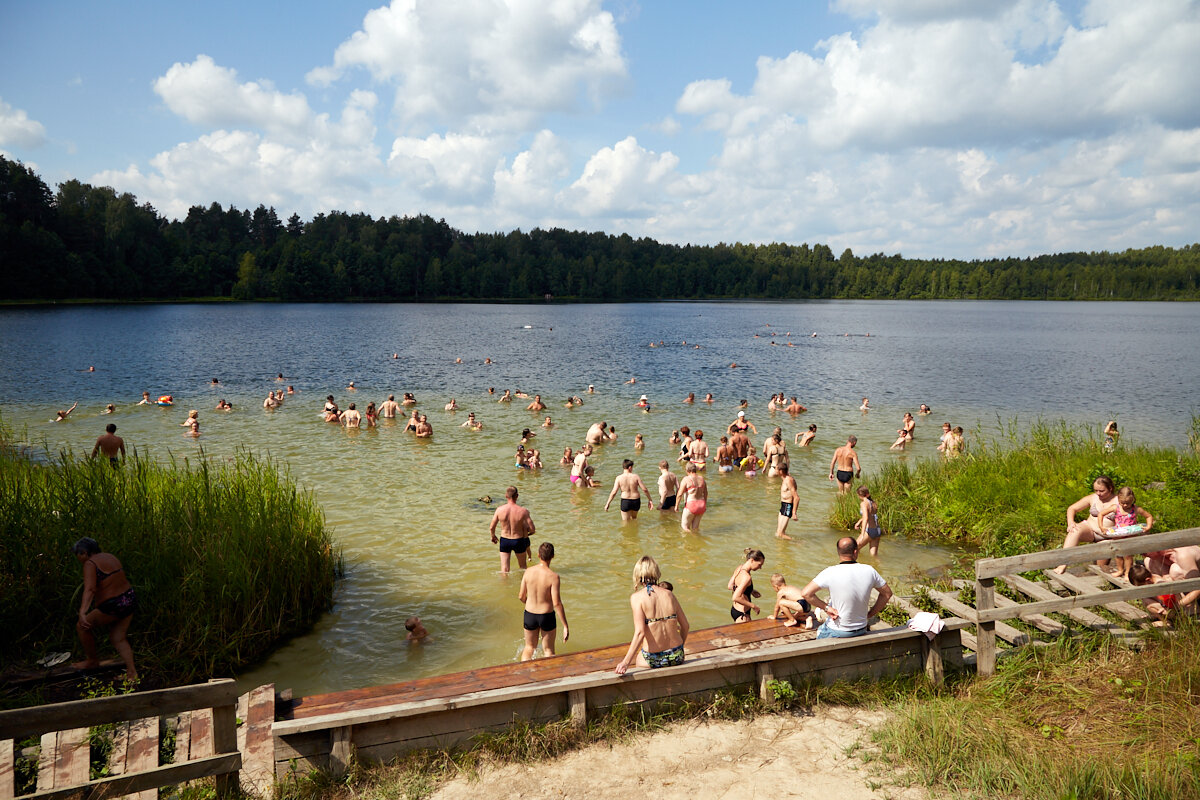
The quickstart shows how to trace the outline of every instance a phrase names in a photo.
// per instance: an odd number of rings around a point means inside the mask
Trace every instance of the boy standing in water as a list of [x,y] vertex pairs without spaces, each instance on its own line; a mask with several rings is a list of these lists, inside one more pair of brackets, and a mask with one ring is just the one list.
[[539,563],[527,569],[523,575],[518,597],[525,605],[523,621],[524,635],[524,645],[520,661],[532,660],[540,636],[544,656],[555,656],[555,634],[558,616],[562,617],[563,638],[564,643],[569,639],[569,630],[566,616],[560,593],[560,576],[551,570],[550,565],[555,553],[553,543],[545,542],[540,545],[538,552]]
[[870,556],[877,558],[879,542],[883,533],[878,517],[878,506],[870,497],[870,490],[865,486],[860,486],[857,493],[860,498],[860,518],[853,526],[861,531],[856,544],[860,550],[865,545],[869,545]]

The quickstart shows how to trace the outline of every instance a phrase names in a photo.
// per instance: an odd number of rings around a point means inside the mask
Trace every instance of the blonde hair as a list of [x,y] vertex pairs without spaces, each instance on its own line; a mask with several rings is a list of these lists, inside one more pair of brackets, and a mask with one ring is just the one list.
[[1130,487],[1126,486],[1120,489],[1117,493],[1117,500],[1123,505],[1136,505],[1136,498],[1133,491]]
[[660,567],[653,558],[647,555],[643,555],[635,564],[632,575],[635,588],[651,584],[657,583],[661,575]]
[[192,418],[197,418],[198,416],[198,410],[191,410],[188,415],[189,419]]

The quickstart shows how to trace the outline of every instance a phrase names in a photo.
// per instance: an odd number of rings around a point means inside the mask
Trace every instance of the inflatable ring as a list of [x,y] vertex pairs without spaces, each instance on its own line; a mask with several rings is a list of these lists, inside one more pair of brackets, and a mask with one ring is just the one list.
[[158,398],[155,404],[162,406],[169,406],[173,405],[173,397],[170,395],[163,395]]

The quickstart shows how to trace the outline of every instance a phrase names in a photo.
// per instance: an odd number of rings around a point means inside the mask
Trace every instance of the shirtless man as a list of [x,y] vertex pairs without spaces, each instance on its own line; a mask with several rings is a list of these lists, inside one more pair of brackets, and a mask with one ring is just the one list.
[[593,423],[589,428],[586,434],[585,438],[588,444],[593,445],[599,444],[607,438],[607,434],[605,430],[607,424],[604,420],[597,423]]
[[733,456],[729,441],[727,436],[721,436],[720,443],[714,460],[718,465],[718,471],[722,473],[733,471]]
[[348,405],[347,410],[343,411],[338,419],[345,428],[359,428],[361,424],[361,414],[356,409],[356,404],[352,402]]
[[276,393],[272,390],[264,401],[263,406],[264,409],[274,409],[279,407],[279,402],[276,398]]
[[685,531],[695,533],[699,532],[700,519],[706,511],[707,505],[708,488],[705,479],[698,472],[695,464],[689,463],[686,468],[687,474],[680,483],[678,490],[678,503],[682,504],[684,510],[681,519],[681,528]]
[[379,411],[379,417],[386,419],[394,419],[399,409],[399,405],[394,398],[394,394],[390,394],[387,400],[380,404]]
[[798,400],[794,395],[786,409],[787,414],[794,416],[807,411],[807,408],[798,403]]
[[660,475],[658,481],[658,488],[660,496],[660,511],[676,511],[676,501],[679,483],[679,479],[670,471],[669,462],[664,460],[659,463]]
[[553,543],[545,542],[539,546],[538,556],[539,563],[527,569],[523,575],[518,597],[524,604],[523,626],[524,632],[524,645],[520,661],[532,660],[540,636],[544,656],[555,656],[555,633],[557,626],[557,618],[561,616],[564,643],[569,639],[569,630],[560,590],[560,576],[551,570],[550,565],[555,553]]
[[455,399],[451,398],[450,402],[444,407],[444,410],[449,412],[459,410],[459,406],[457,404]]
[[780,465],[778,474],[782,476],[782,480],[776,537],[781,539],[790,540],[794,538],[787,534],[786,530],[791,519],[798,518],[798,489],[795,479],[789,473],[789,467],[786,462]]
[[633,471],[634,462],[626,458],[623,462],[623,472],[616,478],[610,495],[604,507],[605,512],[609,509],[613,498],[620,492],[621,497],[620,508],[623,522],[636,519],[641,505],[640,492],[645,492],[649,510],[653,510],[653,502],[649,491],[639,476]]
[[736,431],[730,436],[729,443],[732,454],[733,462],[736,467],[748,454],[750,449],[750,441],[743,431]]
[[836,449],[830,464],[829,480],[835,480],[835,473],[838,484],[838,495],[844,494],[849,490],[853,477],[861,477],[861,466],[855,448],[858,439],[852,435],[848,437],[846,445]]
[[119,465],[118,455],[123,459],[126,453],[123,439],[114,434],[118,427],[110,422],[105,428],[106,432],[97,439],[90,455],[94,458],[98,452],[102,452],[114,467]]
[[56,422],[63,421],[74,411],[78,404],[76,401],[69,409],[56,411],[56,418],[51,421]]
[[709,453],[709,449],[707,444],[703,439],[703,430],[697,429],[693,440],[688,446],[688,460],[698,471],[706,469]]
[[545,410],[546,406],[542,400],[540,394],[536,394],[533,401],[527,406],[526,410],[538,412]]
[[545,420],[541,426],[545,429],[550,429],[554,427],[554,424],[550,416],[546,416]]
[[[499,543],[501,574],[507,575],[510,571],[510,554],[516,553],[520,569],[525,569],[530,546],[529,536],[535,533],[535,526],[528,510],[517,503],[518,491],[516,487],[510,486],[506,488],[506,503],[495,511],[489,527],[489,531],[492,543]],[[501,528],[499,539],[496,532],[497,525]]]
[[795,443],[801,447],[806,447],[810,445],[815,438],[817,429],[816,424],[810,424],[810,425],[807,431],[802,433],[798,433],[795,438]]
[[416,438],[430,438],[433,432],[432,425],[429,423],[426,415],[421,414],[415,429],[415,434]]
[[592,454],[593,450],[591,443],[586,445],[574,456],[570,479],[573,486],[586,485],[584,478],[588,467],[587,458]]
[[511,402],[513,398],[510,390],[505,389],[503,394],[497,402],[500,403]]
[[459,426],[475,431],[482,430],[482,423],[476,420],[474,412],[469,412],[467,420]]

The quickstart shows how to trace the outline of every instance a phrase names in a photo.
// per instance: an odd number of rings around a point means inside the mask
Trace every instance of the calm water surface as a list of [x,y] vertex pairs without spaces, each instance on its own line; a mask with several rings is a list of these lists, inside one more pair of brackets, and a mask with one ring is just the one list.
[[[486,530],[493,509],[477,499],[517,484],[543,539],[555,542],[572,636],[563,653],[627,639],[629,571],[643,552],[658,558],[697,628],[728,622],[727,579],[749,545],[767,553],[766,569],[801,585],[831,561],[837,533],[825,523],[834,490],[826,478],[831,451],[853,432],[867,470],[888,459],[931,458],[943,419],[973,429],[994,429],[997,420],[1042,416],[1099,426],[1116,416],[1128,440],[1176,444],[1188,423],[1200,368],[1200,312],[1189,304],[990,303],[938,301],[599,305],[261,305],[104,307],[0,310],[0,414],[29,440],[85,453],[109,420],[141,453],[227,456],[241,445],[286,461],[297,481],[317,493],[348,564],[331,614],[243,678],[307,693],[401,680],[514,659],[521,643],[519,576],[502,577]],[[648,511],[628,526],[602,507],[622,459],[629,456],[652,489],[659,461],[676,453],[667,436],[682,424],[705,430],[713,450],[741,398],[749,399],[756,446],[779,424],[788,442],[811,422],[820,426],[813,451],[790,448],[803,503],[789,543],[774,540],[779,481],[710,473],[710,501],[700,537],[683,536],[674,517]],[[417,442],[394,425],[348,432],[320,420],[325,394],[359,405],[412,391],[435,427],[434,440]],[[564,446],[578,447],[589,424],[602,418],[616,427],[620,438],[593,457],[604,489],[572,492],[558,460]],[[895,583],[949,562],[950,552],[888,536],[882,544],[880,570]],[[557,426],[548,432],[522,402],[500,405],[487,395],[488,386],[542,393]],[[547,467],[538,474],[514,470],[511,456],[523,427],[535,428]],[[906,454],[887,451],[903,413],[925,401],[935,413],[919,419],[915,447]],[[811,410],[796,419],[766,411],[766,399],[777,389],[796,396]],[[298,391],[277,411],[260,408],[279,371]],[[435,638],[424,646],[405,645],[403,620],[421,615]],[[192,441],[178,427],[190,408],[200,409],[202,437]],[[177,398],[171,409],[134,405],[143,390]],[[565,396],[583,393],[590,382],[597,390],[582,408],[564,410]],[[717,396],[713,406],[681,404],[688,391]],[[475,434],[458,427],[470,409],[487,427]],[[67,423],[50,424],[54,411],[80,401]],[[632,408],[643,392],[655,403],[650,415]],[[220,396],[235,403],[233,414],[211,410]],[[463,409],[455,415],[441,410],[453,396]],[[635,432],[647,440],[645,453],[634,453]],[[856,410],[863,395],[872,398],[869,415]],[[99,413],[109,401],[119,408],[111,419]]]

